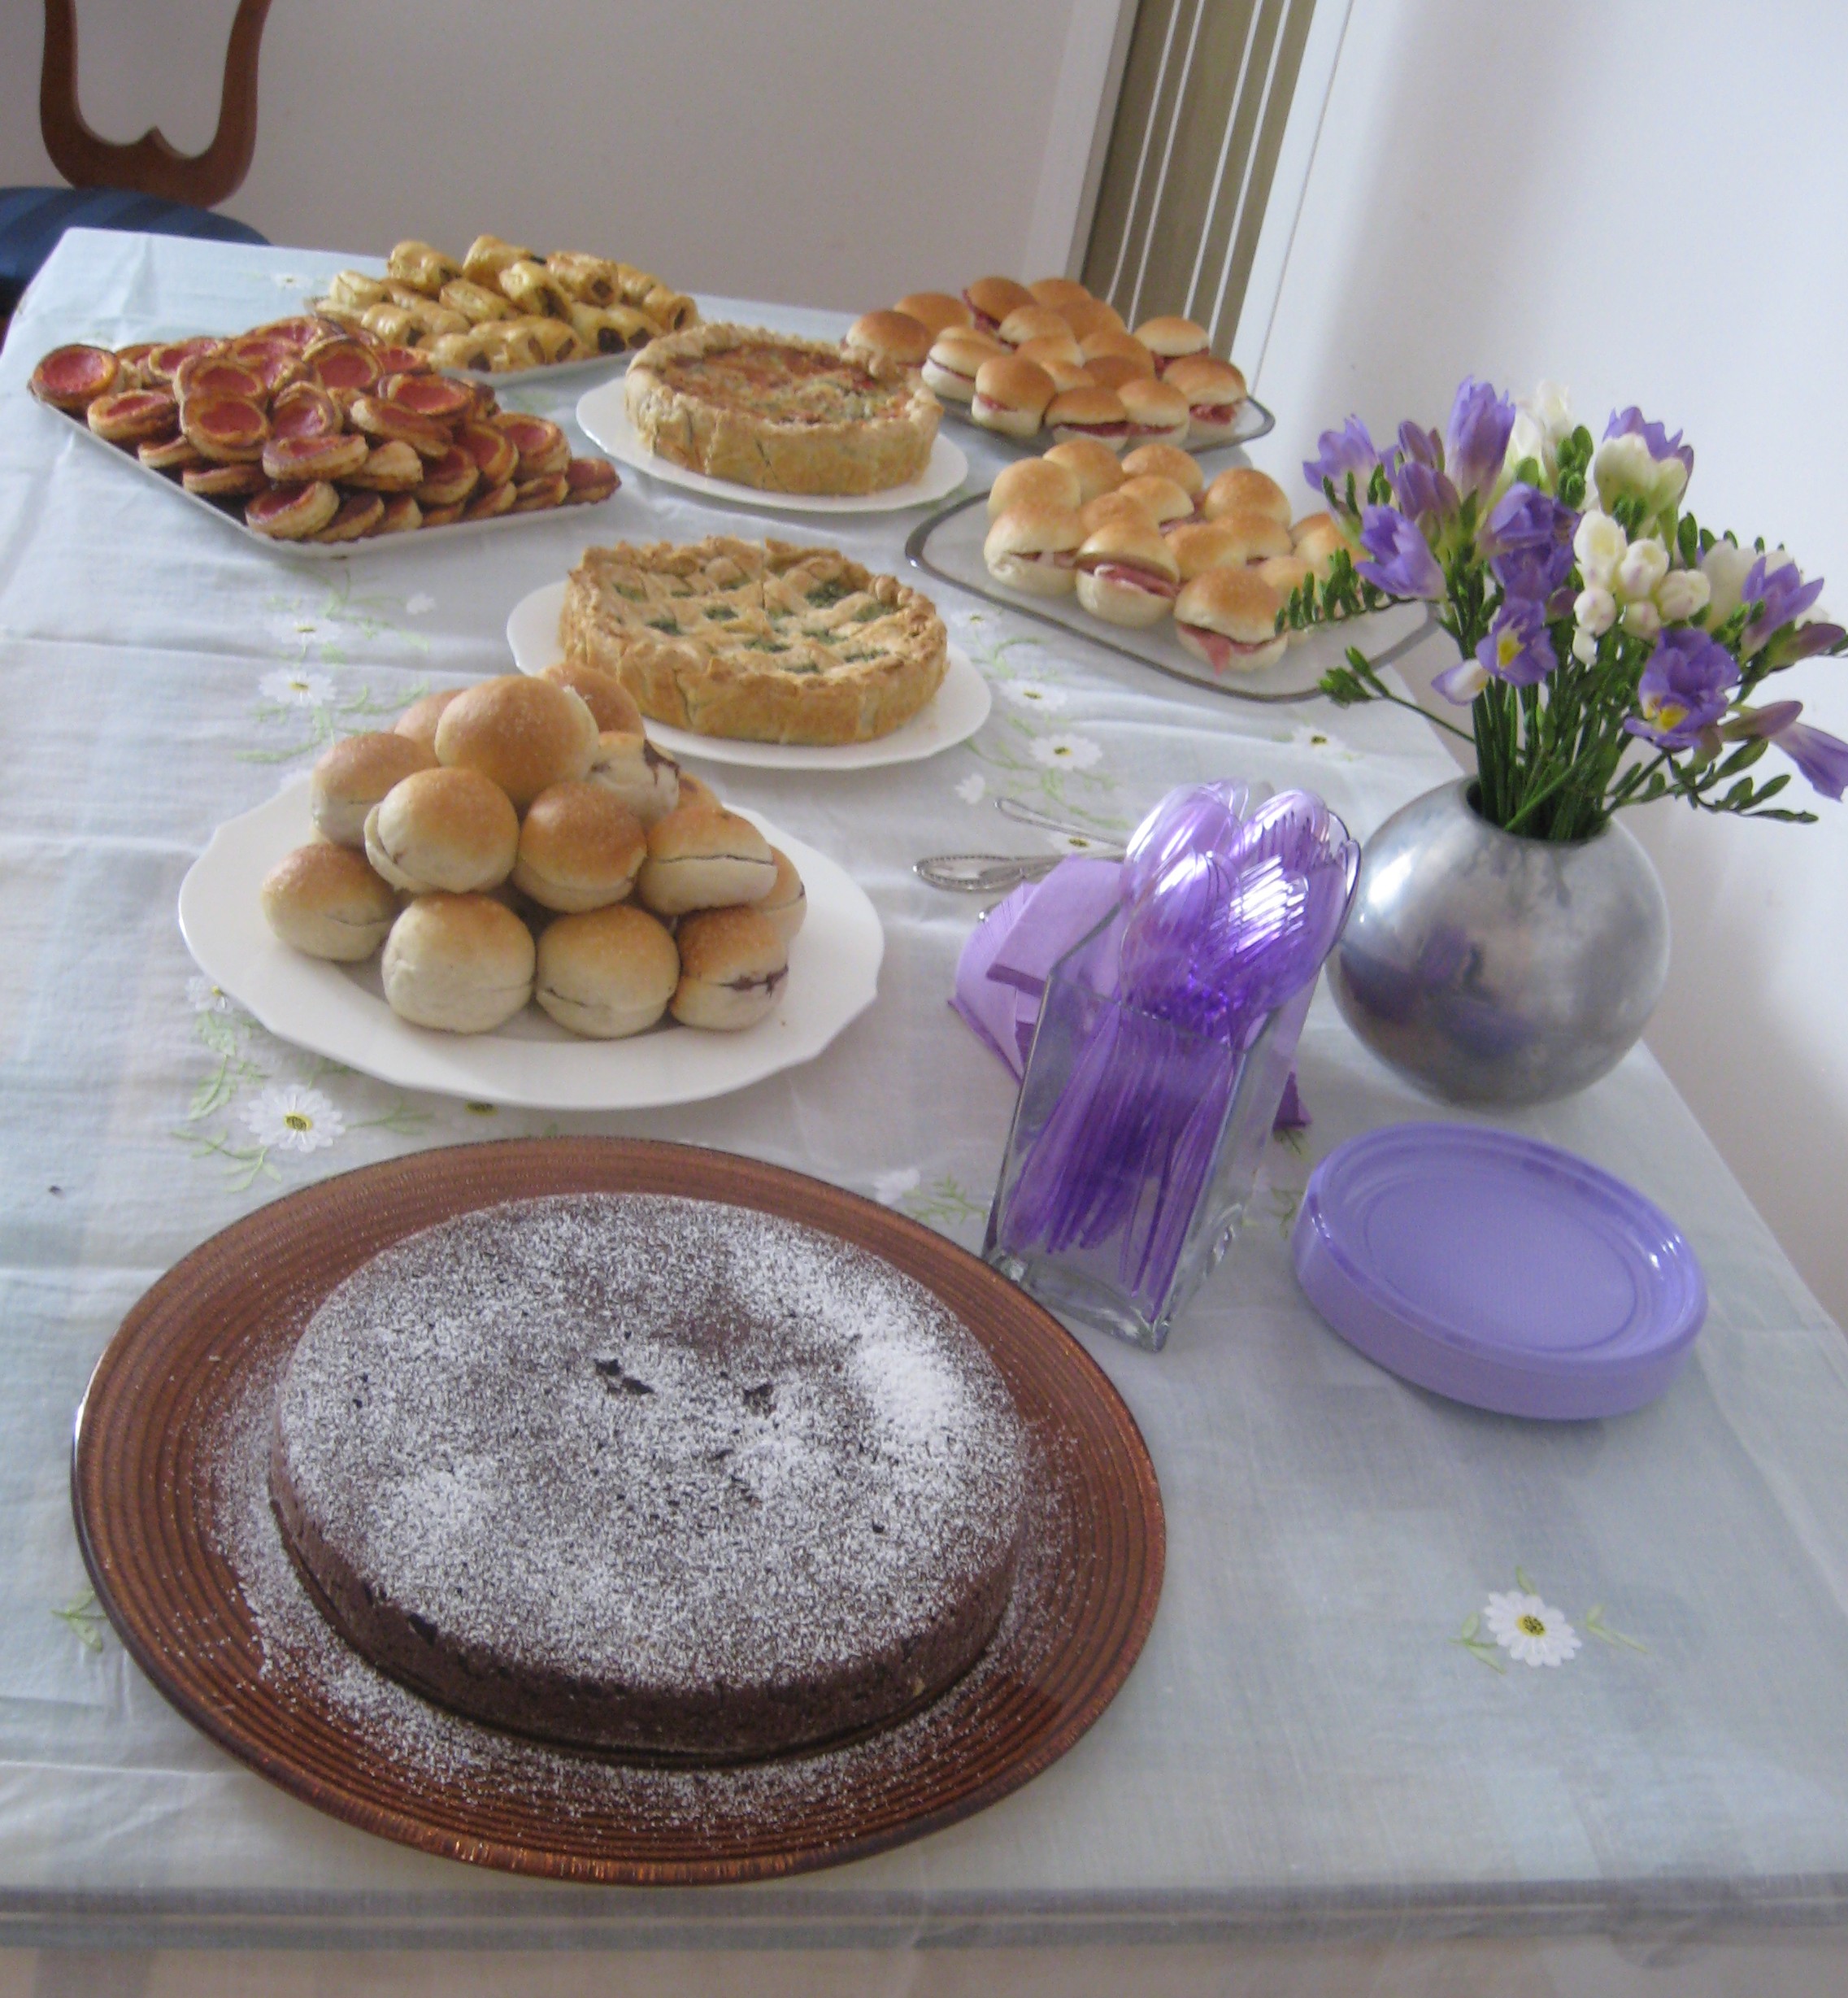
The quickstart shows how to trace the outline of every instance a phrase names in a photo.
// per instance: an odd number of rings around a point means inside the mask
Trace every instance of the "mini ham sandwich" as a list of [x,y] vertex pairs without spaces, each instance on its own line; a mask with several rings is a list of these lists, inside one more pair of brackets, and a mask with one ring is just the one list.
[[1122,400],[1114,390],[1098,386],[1081,386],[1066,390],[1054,398],[1046,411],[1045,422],[1059,446],[1084,439],[1098,442],[1115,451],[1122,448],[1127,431],[1128,416]]
[[1175,361],[1210,353],[1210,339],[1206,329],[1193,321],[1176,316],[1154,318],[1136,328],[1134,335],[1152,354],[1158,374],[1164,375]]
[[1248,393],[1245,379],[1238,368],[1203,354],[1174,359],[1168,363],[1161,377],[1166,384],[1180,390],[1188,401],[1190,414],[1189,438],[1197,446],[1221,444],[1233,441]]
[[1216,675],[1257,671],[1281,659],[1288,641],[1274,629],[1282,600],[1275,590],[1250,568],[1222,566],[1206,571],[1181,589],[1174,604],[1176,633],[1184,648],[1209,664]]
[[1180,446],[1189,437],[1190,408],[1184,393],[1167,382],[1148,378],[1138,378],[1123,382],[1117,392],[1128,416],[1124,437],[1131,448],[1158,442]]
[[990,528],[984,544],[984,560],[992,577],[1007,586],[1035,596],[1050,597],[1071,594],[1076,583],[1076,559],[1085,536],[1076,511],[1029,502],[1002,512]]
[[1179,571],[1173,553],[1152,522],[1123,516],[1106,521],[1083,542],[1077,553],[1076,594],[1083,608],[1106,622],[1124,626],[1154,625],[1168,615],[1179,589]]
[[1010,355],[985,360],[978,369],[969,413],[978,425],[1021,439],[1035,436],[1054,394],[1053,382],[1046,372],[1033,362]]
[[968,405],[975,394],[976,377],[983,363],[1007,351],[992,337],[966,329],[951,328],[940,334],[930,347],[921,369],[924,381],[942,399]]
[[986,276],[972,281],[962,294],[978,329],[993,334],[1010,314],[1024,307],[1034,307],[1039,303],[1025,285],[1004,276]]

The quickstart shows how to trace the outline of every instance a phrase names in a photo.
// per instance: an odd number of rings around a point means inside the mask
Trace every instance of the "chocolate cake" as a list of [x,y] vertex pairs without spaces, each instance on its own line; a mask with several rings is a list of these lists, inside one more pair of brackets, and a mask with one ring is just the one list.
[[764,1756],[875,1727],[933,1697],[981,1654],[1005,1608],[1022,1526],[1024,1441],[1008,1390],[974,1335],[929,1292],[872,1254],[781,1218],[718,1204],[654,1196],[583,1195],[509,1204],[460,1217],[395,1244],[340,1285],[311,1318],[281,1382],[272,1446],[271,1495],[292,1554],[335,1628],[380,1667],[454,1709],[520,1732],[620,1752],[715,1761]]

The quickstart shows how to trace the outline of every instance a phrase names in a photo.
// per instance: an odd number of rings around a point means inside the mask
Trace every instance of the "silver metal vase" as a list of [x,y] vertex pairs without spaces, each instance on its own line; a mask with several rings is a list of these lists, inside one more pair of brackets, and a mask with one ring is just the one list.
[[1387,820],[1365,845],[1354,907],[1328,972],[1340,1010],[1363,1042],[1383,1060],[1427,1092],[1451,1102],[1512,1106],[1547,1101],[1581,1090],[1610,1070],[1639,1038],[1663,989],[1670,956],[1668,905],[1655,868],[1640,844],[1615,821],[1588,842],[1553,843],[1507,834],[1485,821],[1469,802],[1474,780],[1464,779],[1424,794]]

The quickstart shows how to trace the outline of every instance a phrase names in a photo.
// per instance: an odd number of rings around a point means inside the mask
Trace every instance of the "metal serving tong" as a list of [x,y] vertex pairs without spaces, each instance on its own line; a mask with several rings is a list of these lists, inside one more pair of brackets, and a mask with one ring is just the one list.
[[[1057,853],[1033,856],[1010,856],[990,854],[964,854],[932,856],[915,864],[914,872],[930,886],[948,891],[983,895],[1002,895],[1026,882],[1042,878],[1071,855]],[[1021,823],[1085,842],[1082,856],[1115,860],[1124,858],[1122,847],[1100,842],[1093,831],[1054,818],[1012,799],[1001,798],[994,802],[1002,815]]]

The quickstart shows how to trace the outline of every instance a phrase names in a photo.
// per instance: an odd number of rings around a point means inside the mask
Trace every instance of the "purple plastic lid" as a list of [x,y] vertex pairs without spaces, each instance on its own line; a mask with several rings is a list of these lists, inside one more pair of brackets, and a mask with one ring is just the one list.
[[1412,1383],[1475,1407],[1533,1418],[1573,1419],[1615,1415],[1639,1408],[1662,1392],[1683,1362],[1707,1313],[1707,1286],[1695,1255],[1668,1218],[1629,1186],[1572,1154],[1502,1130],[1438,1122],[1405,1122],[1367,1134],[1336,1149],[1312,1173],[1292,1237],[1295,1267],[1304,1292],[1332,1327],[1369,1358]]

